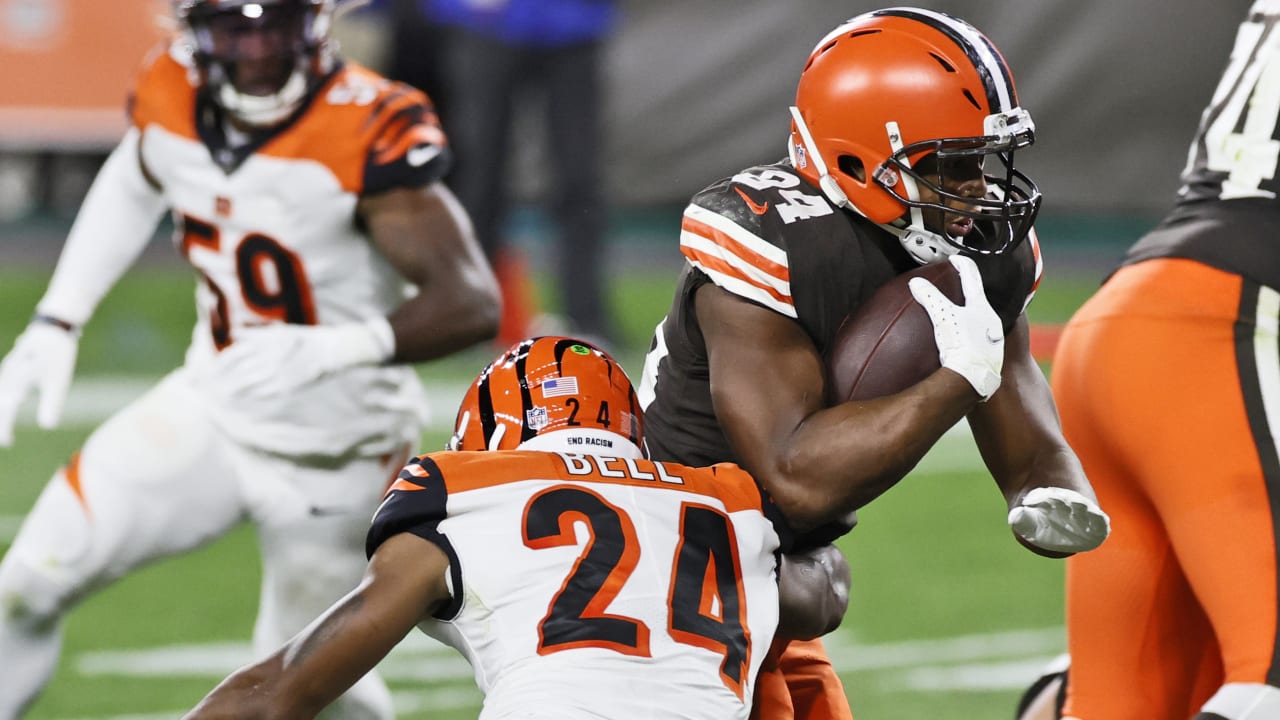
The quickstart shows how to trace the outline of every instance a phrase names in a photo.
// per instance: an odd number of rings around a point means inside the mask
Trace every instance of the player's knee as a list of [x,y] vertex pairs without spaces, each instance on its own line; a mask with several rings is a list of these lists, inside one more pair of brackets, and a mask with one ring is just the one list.
[[11,554],[0,565],[0,621],[36,629],[45,629],[59,620],[71,602],[72,596],[70,588],[18,556]]
[[1270,720],[1280,717],[1280,688],[1258,683],[1230,683],[1221,687],[1203,707],[1200,714],[1196,715],[1195,720]]

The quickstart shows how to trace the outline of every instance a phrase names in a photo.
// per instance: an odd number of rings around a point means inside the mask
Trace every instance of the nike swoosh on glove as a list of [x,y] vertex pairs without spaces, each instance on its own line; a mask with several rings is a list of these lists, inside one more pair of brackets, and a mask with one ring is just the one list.
[[985,402],[1000,386],[1004,352],[1004,335],[1000,319],[987,300],[978,268],[972,259],[961,255],[952,255],[949,259],[960,275],[965,305],[955,305],[927,279],[917,277],[910,280],[908,286],[914,298],[928,313],[932,322],[941,366],[959,374],[969,382]]
[[51,429],[58,425],[74,370],[78,347],[78,332],[47,322],[33,321],[17,338],[12,349],[0,364],[0,448],[12,445],[14,424],[18,410],[28,393],[34,390],[39,396],[36,419],[40,428]]
[[1019,504],[1011,510],[1008,516],[1008,524],[1016,534],[1028,543],[1045,550],[1063,553],[1082,552],[1097,548],[1110,534],[1110,518],[1094,501],[1075,491],[1056,487],[1041,487],[1028,492]]

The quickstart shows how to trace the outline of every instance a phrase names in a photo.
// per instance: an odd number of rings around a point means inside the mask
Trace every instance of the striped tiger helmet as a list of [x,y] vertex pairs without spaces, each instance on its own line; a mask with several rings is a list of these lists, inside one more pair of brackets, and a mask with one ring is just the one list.
[[525,339],[502,353],[480,373],[467,392],[458,411],[454,433],[446,448],[450,450],[539,450],[638,458],[643,457],[642,415],[635,391],[625,371],[608,353],[584,341],[559,335]]

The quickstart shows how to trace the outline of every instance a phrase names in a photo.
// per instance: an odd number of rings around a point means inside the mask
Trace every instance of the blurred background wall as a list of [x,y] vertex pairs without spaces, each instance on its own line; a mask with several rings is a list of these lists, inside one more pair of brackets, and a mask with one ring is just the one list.
[[[1170,204],[1191,135],[1224,65],[1236,27],[1250,3],[1246,0],[921,0],[917,5],[958,15],[984,31],[1001,48],[1013,69],[1023,103],[1038,124],[1039,140],[1020,160],[1045,191],[1047,211],[1160,213]],[[609,65],[609,183],[612,196],[623,206],[681,202],[710,181],[754,163],[782,158],[797,75],[815,42],[847,17],[890,4],[861,0],[632,0],[622,3],[622,23],[612,45]],[[518,161],[524,187],[537,185],[536,143],[516,143],[527,151]]]
[[[1226,61],[1235,28],[1250,4],[1243,0],[924,0],[918,5],[959,15],[985,32],[1004,53],[1014,72],[1022,102],[1038,124],[1038,144],[1019,158],[1045,192],[1047,210],[1058,212],[1159,212],[1168,207],[1199,115]],[[821,0],[650,0],[629,3],[611,62],[613,154],[610,177],[615,196],[627,202],[656,202],[686,196],[713,179],[755,162],[783,157],[790,105],[800,67],[819,38],[847,17],[883,6],[877,2]]]
[[[1040,140],[1020,161],[1044,189],[1047,213],[1135,213],[1156,215],[1169,205],[1196,121],[1224,64],[1235,27],[1249,3],[1240,0],[923,0],[918,5],[959,15],[986,32],[1003,51],[1014,70],[1022,100],[1037,122]],[[824,0],[626,0],[608,60],[608,186],[615,208],[677,205],[706,183],[750,164],[782,158],[791,101],[798,72],[814,42],[845,18],[882,5],[873,2]],[[76,157],[107,149],[122,130],[124,97],[132,69],[158,31],[154,22],[165,0],[0,0],[0,185],[0,218],[15,218],[31,208],[30,201],[74,206],[79,188],[93,171]],[[353,12],[338,25],[346,54],[376,67],[385,63],[387,18],[376,8]],[[532,142],[516,141],[515,173],[526,197],[538,192],[542,154],[540,128],[531,120],[516,131]],[[33,156],[53,171],[34,187]],[[573,146],[550,151],[573,154]]]

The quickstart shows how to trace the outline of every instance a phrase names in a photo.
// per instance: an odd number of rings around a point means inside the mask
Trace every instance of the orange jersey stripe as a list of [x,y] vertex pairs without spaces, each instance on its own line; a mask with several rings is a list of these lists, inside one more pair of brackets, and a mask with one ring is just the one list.
[[682,252],[687,258],[703,267],[737,279],[754,287],[766,293],[778,302],[784,305],[794,305],[790,296],[781,294],[777,290],[746,275],[739,269],[719,258],[686,246],[682,246]]
[[[682,218],[681,229],[708,240],[749,264],[756,269],[783,282],[790,283],[789,267],[771,260],[755,252],[728,234],[698,220],[686,216]],[[741,276],[741,271],[734,270],[734,274]],[[688,250],[682,245],[683,250]]]
[[152,50],[144,61],[129,100],[131,121],[141,130],[150,125],[156,125],[181,137],[193,140],[199,140],[195,124],[195,105],[196,89],[192,82],[189,69],[178,62],[170,52],[170,41]]
[[77,498],[84,509],[87,515],[92,515],[86,498],[83,491],[80,473],[80,463],[81,457],[80,452],[76,451],[71,457],[64,469],[64,476],[69,486]]

